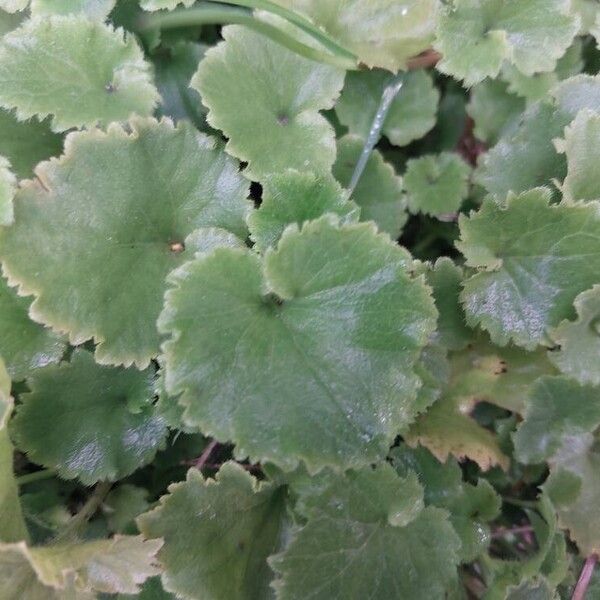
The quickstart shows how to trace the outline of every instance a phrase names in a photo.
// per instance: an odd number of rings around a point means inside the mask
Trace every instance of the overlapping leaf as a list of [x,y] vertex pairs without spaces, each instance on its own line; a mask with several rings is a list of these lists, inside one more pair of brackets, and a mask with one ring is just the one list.
[[[437,109],[440,95],[430,75],[422,69],[405,73],[400,91],[393,102],[382,129],[383,134],[395,145],[404,146],[423,136],[435,126]],[[380,70],[352,72],[347,74],[344,88],[335,109],[340,122],[349,128],[350,132],[365,139],[368,135],[374,118],[377,112],[383,91],[391,78],[390,74]]]
[[30,312],[34,318],[69,334],[71,341],[77,344],[93,337],[98,344],[95,358],[104,363],[145,366],[158,353],[159,337],[154,324],[162,307],[166,273],[193,255],[194,248],[202,244],[202,235],[185,240],[196,229],[202,227],[220,227],[244,237],[247,185],[237,170],[237,164],[224,155],[215,142],[183,123],[175,129],[169,121],[133,120],[131,135],[115,124],[105,133],[98,130],[72,134],[67,138],[65,155],[59,160],[41,164],[36,171],[38,181],[25,183],[18,192],[15,202],[15,225],[2,231],[0,237],[0,255],[5,273],[13,284],[19,283],[21,292],[37,296]]
[[572,316],[572,305],[577,295],[597,283],[600,266],[600,206],[596,203],[569,205],[551,205],[548,190],[538,189],[518,196],[509,196],[505,206],[500,206],[491,201],[486,202],[478,213],[460,220],[461,240],[458,247],[465,256],[469,266],[477,268],[481,271],[466,281],[462,297],[469,324],[481,326],[489,332],[493,342],[502,345],[510,341],[527,349],[533,349],[540,344],[549,344],[548,329],[556,326],[563,320]]
[[479,82],[488,77],[497,77],[504,61],[509,60],[526,75],[532,75],[537,72],[553,70],[558,59],[564,54],[578,32],[579,24],[578,19],[569,13],[570,3],[565,0],[529,0],[525,3],[518,0],[457,0],[445,8],[439,21],[435,47],[444,55],[438,67],[441,71],[462,80],[469,86]]
[[125,120],[134,113],[144,116],[150,115],[159,97],[151,81],[150,68],[134,38],[103,24],[89,20],[83,16],[50,16],[26,21],[21,27],[5,35],[0,41],[0,106],[15,110],[20,121],[35,115],[44,118],[51,114],[53,130],[62,131],[73,127],[90,126]]
[[0,283],[0,356],[6,357],[5,361],[8,371],[12,378],[18,381],[23,379],[34,369],[59,361],[65,351],[66,341],[63,337],[49,329],[32,321],[29,317],[28,310],[31,303],[30,299],[17,296],[16,292],[8,286],[5,280],[1,278]]
[[[397,476],[392,467],[384,463],[374,468],[331,477],[331,482],[304,504],[308,522],[294,535],[286,549],[269,561],[280,577],[274,584],[280,600],[298,600],[309,597],[319,600],[361,600],[370,596],[374,598],[409,598],[422,599],[443,597],[455,581],[460,542],[447,518],[447,512],[433,507],[422,508],[422,490],[413,477],[404,479]],[[382,548],[386,557],[382,561]]]
[[265,483],[260,484],[240,467],[230,462],[221,468],[215,481],[205,481],[197,470],[189,469],[186,481],[172,486],[157,508],[139,517],[138,524],[147,537],[164,539],[164,545],[157,556],[164,569],[162,578],[165,589],[183,597],[200,597],[207,600],[259,598],[270,598],[269,585],[273,575],[267,563],[267,557],[278,550],[285,525],[284,489]]
[[156,575],[158,571],[154,563],[154,557],[162,542],[155,540],[144,541],[140,536],[118,536],[112,539],[48,546],[29,547],[23,542],[8,544],[0,544],[0,597],[7,600],[20,600],[24,598],[31,600],[91,600],[96,597],[95,592],[136,594],[140,589],[140,585],[149,577]]
[[[374,150],[369,157],[365,168],[358,183],[351,196],[352,200],[360,207],[360,215],[361,221],[374,221],[382,232],[388,233],[394,239],[398,237],[407,219],[406,206],[406,200],[404,195],[402,178],[395,174],[394,167],[385,161],[382,155],[378,150]],[[347,135],[338,140],[338,147],[337,160],[333,167],[333,174],[342,185],[346,186],[350,184],[355,168],[363,149],[364,143],[361,138],[351,135]]]
[[11,169],[10,163],[5,157],[0,155],[0,225],[11,225],[14,219],[13,200],[15,194],[17,181],[15,176]]
[[382,67],[394,72],[405,67],[409,58],[428,48],[433,38],[438,3],[432,0],[330,0],[326,4],[320,0],[274,0],[279,4],[305,14],[343,46],[356,54],[361,62],[370,67]]
[[[344,74],[341,70],[306,59],[255,32],[239,26],[226,26],[223,30],[224,41],[208,51],[192,81],[192,86],[197,89],[209,111],[207,119],[210,125],[223,131],[229,139],[227,149],[229,153],[249,163],[246,173],[251,178],[260,180],[267,175],[291,168],[301,171],[328,172],[335,159],[335,142],[333,129],[318,111],[332,107],[343,85]],[[245,102],[238,102],[241,96]]]
[[165,421],[152,404],[152,373],[139,371],[133,368],[121,369],[97,365],[90,353],[77,349],[70,362],[38,370],[28,381],[31,392],[21,395],[22,402],[13,421],[13,433],[17,445],[32,461],[57,470],[65,478],[77,477],[88,485],[100,480],[122,478],[150,461],[164,442],[167,433]]
[[308,221],[316,219],[328,213],[337,214],[344,222],[357,222],[360,212],[358,206],[346,198],[346,193],[331,176],[318,177],[311,173],[302,173],[291,171],[269,177],[263,184],[263,195],[261,204],[258,210],[252,212],[248,220],[251,237],[257,249],[263,252],[270,247],[275,247],[286,227],[291,224],[299,226]]
[[183,266],[170,278],[177,287],[169,293],[158,326],[173,338],[164,345],[167,390],[172,394],[183,393],[179,401],[186,407],[185,420],[219,439],[236,441],[238,455],[293,468],[301,458],[314,471],[325,465],[350,466],[364,464],[384,455],[397,430],[414,418],[417,381],[412,368],[435,325],[435,311],[427,287],[407,275],[408,254],[383,235],[377,235],[370,224],[338,226],[325,217],[302,228],[289,227],[280,240],[277,251],[269,251],[263,261],[248,251],[221,248]]
[[46,17],[56,14],[60,15],[77,14],[83,14],[89,18],[94,20],[103,21],[115,6],[117,0],[31,0],[31,13],[33,17]]
[[600,354],[600,331],[598,327],[600,316],[600,286],[596,285],[591,289],[580,294],[575,300],[574,305],[577,312],[577,319],[573,321],[563,321],[551,334],[552,340],[560,347],[549,353],[550,360],[564,373],[576,379],[581,383],[600,385],[600,365],[598,361]]
[[412,213],[420,212],[435,216],[439,216],[457,213],[463,201],[468,196],[470,168],[457,154],[445,152],[439,155],[427,155],[408,161],[404,181],[407,193],[408,207]]
[[565,377],[547,377],[539,380],[532,390],[524,420],[515,437],[515,446],[518,458],[527,464],[548,460],[552,472],[545,486],[557,509],[561,527],[568,529],[570,537],[577,543],[582,554],[587,555],[600,551],[600,516],[595,508],[600,496],[600,479],[598,475],[600,463],[594,432],[600,424],[600,389],[592,386],[583,386]]

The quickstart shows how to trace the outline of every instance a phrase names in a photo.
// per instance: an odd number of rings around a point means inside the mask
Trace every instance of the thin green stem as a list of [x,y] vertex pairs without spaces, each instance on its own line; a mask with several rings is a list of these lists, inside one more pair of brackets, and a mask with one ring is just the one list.
[[25,485],[30,483],[47,479],[51,478],[56,476],[56,471],[52,469],[46,469],[30,473],[16,477],[16,481],[19,486]]
[[502,499],[505,503],[520,507],[536,509],[539,509],[539,501],[528,501],[515,498],[507,497],[503,497]]
[[389,80],[382,93],[380,104],[373,120],[370,131],[352,176],[348,189],[348,198],[352,195],[366,167],[370,157],[381,136],[381,132],[390,109],[393,102],[403,85],[404,81],[404,73],[400,73]]
[[220,7],[202,6],[190,9],[182,9],[167,13],[157,13],[142,17],[139,23],[139,30],[176,28],[180,27],[228,23],[246,26],[264,35],[279,44],[298,54],[316,62],[323,63],[347,70],[354,70],[358,68],[356,62],[344,57],[325,52],[304,44],[273,25],[255,18],[250,10],[232,6],[222,5]]
[[80,510],[68,521],[63,530],[59,533],[55,539],[56,542],[63,541],[79,536],[87,523],[94,515],[106,497],[112,486],[112,482],[99,482],[94,490]]
[[219,0],[205,0],[209,2],[225,3],[232,5],[240,6],[267,11],[284,19],[293,24],[310,36],[335,55],[346,57],[356,63],[358,62],[357,57],[351,52],[337,43],[324,32],[314,25],[312,22],[302,15],[277,4],[269,0],[225,0],[222,2]]

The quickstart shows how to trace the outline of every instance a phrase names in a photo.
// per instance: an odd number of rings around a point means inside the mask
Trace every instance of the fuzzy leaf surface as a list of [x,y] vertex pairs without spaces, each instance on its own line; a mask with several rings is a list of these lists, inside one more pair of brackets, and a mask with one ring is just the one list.
[[103,21],[115,6],[117,0],[31,0],[31,13],[33,17],[46,17],[57,14],[58,15],[82,14],[92,20]]
[[465,85],[470,86],[488,77],[497,77],[504,61],[509,60],[527,76],[540,71],[552,71],[558,59],[562,57],[572,42],[579,29],[578,19],[569,13],[570,3],[565,0],[530,0],[526,3],[515,0],[458,0],[443,10],[438,26],[436,48],[444,56],[438,67],[441,71],[464,81]]
[[200,597],[206,600],[244,600],[248,598],[273,598],[273,592],[268,588],[273,575],[267,563],[267,557],[278,550],[285,521],[284,490],[270,484],[260,483],[235,463],[226,463],[220,470],[215,480],[205,480],[197,470],[189,469],[185,482],[170,486],[168,495],[162,497],[158,508],[139,517],[138,523],[145,536],[164,538],[164,544],[157,557],[164,569],[162,578],[165,589],[182,597],[192,598]]
[[110,26],[76,16],[55,16],[28,20],[19,28],[5,35],[0,41],[0,105],[8,109],[15,108],[18,120],[24,120],[35,115],[41,118],[52,115],[52,126],[55,131],[63,131],[72,127],[91,126],[126,120],[134,113],[144,116],[150,115],[158,99],[158,95],[151,80],[150,68],[133,36],[125,36],[121,30],[113,30]]
[[[307,522],[295,535],[284,551],[270,560],[279,577],[274,584],[280,600],[298,600],[309,597],[319,600],[361,600],[365,598],[415,598],[420,600],[442,597],[455,580],[460,542],[447,518],[446,511],[431,507],[415,509],[415,488],[422,493],[413,478],[400,479],[389,465],[383,464],[377,467],[332,477],[331,483],[312,499]],[[386,557],[382,561],[382,549]]]
[[572,316],[574,298],[597,282],[600,265],[600,205],[594,202],[583,205],[550,205],[548,190],[538,189],[516,196],[509,196],[504,208],[489,200],[469,218],[460,217],[461,241],[456,245],[466,258],[468,266],[477,268],[481,271],[465,282],[462,298],[465,306],[468,322],[472,325],[479,325],[488,331],[494,344],[505,345],[511,340],[518,345],[531,350],[540,344],[549,344],[548,329],[556,326],[564,319]]
[[0,237],[0,257],[11,284],[20,284],[21,292],[37,296],[30,311],[35,319],[69,334],[72,343],[79,344],[93,337],[98,344],[95,358],[102,363],[145,366],[159,351],[159,337],[154,325],[162,307],[166,274],[193,255],[193,249],[200,241],[190,239],[184,251],[185,239],[199,227],[221,227],[244,238],[246,234],[247,184],[238,172],[237,165],[217,147],[216,142],[182,123],[175,129],[169,121],[135,120],[131,124],[131,135],[114,123],[106,133],[98,130],[69,134],[62,159],[40,164],[36,171],[39,182],[28,182],[20,188],[15,201],[15,225],[5,229]]
[[326,218],[306,224],[301,231],[290,226],[283,235],[276,251],[269,251],[263,261],[249,251],[221,248],[183,266],[170,277],[176,288],[169,292],[158,326],[173,337],[164,344],[167,390],[173,395],[181,393],[180,403],[186,407],[185,420],[221,440],[235,440],[238,454],[293,469],[302,458],[312,471],[326,465],[345,466],[361,465],[383,456],[398,429],[413,418],[417,382],[412,368],[435,325],[435,310],[427,287],[407,275],[408,254],[369,224],[338,226]]
[[433,38],[438,4],[433,0],[329,0],[325,3],[320,0],[274,0],[279,4],[305,14],[339,43],[356,54],[362,63],[371,68],[380,67],[395,72],[405,67],[408,59],[428,48]]
[[13,200],[16,190],[17,181],[15,176],[11,169],[10,161],[0,154],[0,225],[10,225],[14,220]]
[[[250,179],[261,180],[266,176],[291,168],[301,171],[328,172],[335,159],[335,141],[333,129],[319,111],[332,107],[343,85],[344,71],[306,59],[286,49],[262,35],[240,26],[228,26],[223,28],[224,41],[207,51],[191,84],[201,95],[202,101],[209,109],[207,120],[211,126],[222,131],[228,137],[227,150],[231,155],[249,163],[245,173]],[[239,103],[239,96],[245,97],[244,104]]]
[[152,374],[132,368],[122,369],[97,365],[88,351],[76,350],[70,362],[56,366],[52,365],[36,371],[28,381],[31,392],[21,395],[22,402],[12,424],[12,431],[17,447],[26,452],[32,461],[57,470],[63,478],[77,478],[85,484],[90,485],[98,481],[122,478],[151,461],[167,436],[166,424],[152,403]]
[[[374,221],[378,227],[380,231],[387,233],[394,239],[398,238],[407,219],[406,206],[406,200],[404,195],[402,178],[396,175],[393,167],[384,160],[383,156],[378,150],[374,150],[369,157],[364,171],[351,197],[360,208],[361,221]],[[338,140],[338,152],[336,162],[333,168],[333,174],[342,185],[346,186],[350,184],[355,167],[363,150],[364,143],[362,139],[353,135],[347,135]]]

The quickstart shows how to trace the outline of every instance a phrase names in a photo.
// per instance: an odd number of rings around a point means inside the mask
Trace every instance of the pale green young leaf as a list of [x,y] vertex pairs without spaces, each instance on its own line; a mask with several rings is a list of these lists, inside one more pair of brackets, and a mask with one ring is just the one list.
[[19,496],[18,487],[13,472],[13,447],[10,440],[8,430],[8,423],[13,410],[13,400],[10,395],[11,389],[11,380],[2,360],[0,358],[0,542],[15,542],[28,539],[28,532],[23,517]]
[[[431,75],[422,69],[405,73],[401,89],[392,104],[383,126],[382,132],[395,146],[406,146],[411,142],[422,137],[435,126],[440,93],[434,85]],[[351,133],[366,139],[378,109],[383,91],[391,78],[390,74],[380,70],[348,72],[342,93],[334,109],[341,123],[347,127]]]
[[441,71],[464,81],[468,87],[488,77],[497,77],[504,61],[509,60],[526,75],[553,70],[558,59],[562,57],[572,42],[579,29],[579,20],[569,13],[570,5],[569,0],[529,0],[525,3],[518,0],[457,0],[443,11],[438,24],[436,48],[444,55],[438,67]]
[[9,287],[5,279],[0,279],[0,356],[5,357],[6,366],[11,377],[17,381],[25,379],[32,370],[60,361],[66,347],[66,341],[63,337],[49,329],[31,320],[28,313],[31,299],[19,297],[13,289]]
[[407,444],[414,448],[420,445],[426,448],[441,462],[446,462],[451,455],[460,460],[469,459],[477,463],[484,471],[496,466],[506,470],[509,464],[508,457],[502,452],[497,438],[493,433],[479,425],[469,414],[470,410],[474,403],[460,402],[460,398],[445,395],[424,414],[419,417],[404,434],[404,438]]
[[600,142],[600,115],[587,109],[583,109],[569,126],[564,129],[564,140],[557,141],[557,148],[566,155],[568,168],[566,177],[562,186],[564,197],[567,202],[573,202],[581,200],[586,201],[600,199],[600,180],[597,167],[600,156],[598,146]]
[[446,348],[434,342],[428,345],[424,348],[416,365],[415,370],[421,382],[421,386],[418,393],[415,405],[418,413],[422,413],[438,400],[447,384],[450,376],[450,365],[448,359],[448,352]]
[[536,580],[522,582],[518,585],[509,587],[506,592],[505,600],[557,600],[560,598],[552,586],[542,577],[534,579]]
[[74,127],[90,126],[125,120],[133,114],[150,115],[158,99],[158,94],[151,80],[150,68],[133,36],[125,36],[122,30],[114,30],[110,26],[88,20],[84,15],[54,16],[28,20],[21,27],[6,34],[0,41],[0,105],[9,109],[15,108],[18,120],[24,120],[35,115],[41,118],[52,115],[52,128],[61,131]]
[[14,219],[13,201],[17,185],[17,180],[11,168],[9,160],[0,154],[0,225],[9,225],[13,223]]
[[153,405],[152,371],[141,372],[134,368],[122,369],[97,365],[88,351],[76,350],[70,362],[37,370],[28,381],[30,392],[21,395],[22,402],[13,421],[11,430],[17,447],[26,453],[31,461],[57,470],[63,478],[77,478],[87,485],[103,480],[122,478],[151,461],[165,440],[167,432],[165,421]]
[[0,153],[8,159],[15,174],[19,178],[32,178],[34,167],[40,162],[54,156],[60,155],[63,147],[63,137],[51,131],[47,122],[40,122],[35,118],[22,122],[17,120],[12,111],[0,110]]
[[251,237],[259,251],[264,252],[267,248],[276,246],[285,228],[292,223],[300,227],[304,223],[330,213],[338,215],[342,222],[357,222],[360,214],[360,209],[354,202],[347,200],[345,192],[331,176],[317,176],[311,173],[305,173],[289,170],[281,174],[271,176],[263,182],[263,195],[260,207],[251,213],[248,220]]
[[570,116],[570,120],[573,120],[581,110],[588,109],[596,112],[600,112],[600,75],[593,76],[588,74],[580,74],[560,82],[552,91],[552,96],[557,107],[564,113]]
[[325,3],[321,0],[274,0],[279,4],[305,14],[314,22],[344,47],[356,54],[360,62],[371,68],[380,67],[395,72],[406,67],[408,59],[418,54],[429,47],[433,39],[438,5],[434,0],[329,0]]
[[408,254],[369,224],[337,226],[328,217],[305,224],[301,231],[292,225],[283,234],[276,251],[268,251],[264,260],[245,250],[219,249],[181,267],[171,278],[176,287],[167,293],[165,309],[159,319],[159,328],[173,337],[164,344],[167,390],[174,395],[181,393],[180,403],[186,407],[185,420],[222,441],[234,440],[239,455],[293,469],[301,458],[313,472],[326,465],[350,467],[381,459],[399,428],[411,421],[415,413],[414,401],[418,383],[412,368],[433,330],[436,312],[427,287],[407,275]]
[[489,144],[495,144],[518,126],[520,118],[526,107],[525,100],[509,92],[507,84],[500,80],[487,79],[472,88],[467,109],[468,114],[474,121],[474,133],[477,138]]
[[462,473],[456,459],[450,458],[444,463],[437,460],[430,452],[423,448],[410,449],[402,444],[391,451],[392,463],[401,476],[406,476],[412,472],[416,472],[423,487],[425,504],[448,510],[450,521],[461,540],[460,559],[464,562],[472,561],[486,550],[491,540],[491,532],[487,523],[497,517],[500,511],[501,502],[491,485],[486,480],[480,480],[476,486],[462,481]]
[[400,479],[386,463],[374,468],[332,477],[331,485],[324,489],[322,495],[314,497],[307,522],[294,536],[283,552],[271,558],[270,563],[280,576],[274,584],[279,600],[299,600],[309,597],[318,600],[362,600],[366,598],[412,598],[417,599],[442,598],[455,581],[460,542],[448,520],[446,511],[431,507],[415,509],[415,487],[422,494],[413,477]]
[[[332,107],[343,85],[344,71],[302,57],[260,34],[239,26],[228,26],[223,28],[224,41],[207,51],[191,84],[201,95],[202,101],[209,109],[207,120],[211,126],[222,131],[228,138],[227,151],[248,164],[245,174],[250,178],[262,181],[265,176],[291,168],[301,171],[328,172],[335,159],[335,141],[333,128],[318,111]],[[245,102],[238,102],[241,96]]]
[[447,152],[437,155],[425,155],[408,161],[404,178],[409,210],[413,213],[421,212],[433,216],[440,216],[452,214],[458,212],[463,201],[468,196],[470,168],[458,154]]
[[157,576],[149,579],[145,582],[140,593],[134,596],[132,595],[126,595],[122,594],[117,596],[117,600],[176,600],[176,596],[170,593],[165,591],[162,585],[160,577]]
[[[385,161],[382,154],[378,150],[374,150],[369,157],[366,166],[358,183],[351,196],[352,200],[360,207],[360,215],[361,221],[374,221],[381,232],[387,233],[394,239],[398,238],[407,219],[406,200],[404,195],[402,178],[396,175],[393,166]],[[337,158],[333,168],[333,174],[342,185],[346,186],[350,184],[356,165],[363,150],[364,142],[361,138],[351,135],[347,135],[338,140],[338,149]]]
[[30,314],[37,320],[69,334],[71,342],[75,345],[93,337],[98,344],[95,357],[102,363],[145,366],[159,352],[159,336],[154,325],[162,307],[167,273],[191,257],[198,240],[190,239],[189,248],[184,248],[187,237],[199,227],[220,227],[245,238],[248,185],[238,172],[237,163],[225,155],[214,141],[182,122],[175,129],[171,121],[132,120],[130,134],[114,123],[106,133],[96,129],[67,136],[65,156],[43,164],[36,169],[37,181],[27,182],[20,188],[15,201],[15,225],[2,231],[0,238],[0,255],[5,273],[12,284],[19,284],[21,293],[36,295]]
[[574,14],[577,15],[580,21],[580,29],[579,33],[583,35],[590,33],[596,22],[598,15],[600,12],[600,5],[597,0],[572,0],[571,5],[571,9]]
[[235,463],[226,463],[220,470],[215,480],[205,480],[197,469],[189,469],[185,482],[174,484],[169,487],[169,494],[162,497],[158,507],[138,517],[138,525],[146,537],[164,539],[164,545],[157,555],[163,570],[162,577],[164,588],[180,597],[193,598],[200,597],[204,600],[245,600],[249,598],[272,598],[269,585],[273,575],[267,563],[267,557],[278,550],[285,527],[285,490],[266,483],[260,483]]
[[522,116],[518,126],[510,129],[490,151],[483,155],[476,173],[476,179],[496,200],[503,201],[509,192],[522,193],[535,187],[552,185],[553,179],[562,180],[566,174],[566,161],[563,155],[557,153],[553,140],[563,135],[564,128],[571,120],[571,116],[549,104],[538,104],[533,106]]
[[450,350],[461,350],[466,347],[473,337],[473,332],[467,327],[463,308],[459,301],[459,296],[464,275],[463,270],[449,258],[443,256],[433,265],[424,267],[424,271],[428,284],[433,288],[433,295],[439,315],[437,328],[434,335],[437,342]]
[[531,350],[540,344],[550,344],[548,330],[573,314],[573,303],[578,294],[588,289],[597,282],[600,265],[600,205],[595,202],[573,205],[551,205],[549,191],[537,189],[517,196],[509,196],[504,207],[488,200],[479,211],[460,220],[461,239],[457,246],[466,257],[467,265],[481,271],[465,282],[462,296],[469,324],[479,325],[489,332],[493,343],[504,345],[511,341],[518,345]]
[[562,372],[576,379],[581,383],[588,384],[600,385],[600,365],[598,359],[600,355],[600,286],[596,285],[591,289],[581,293],[574,301],[574,305],[577,312],[577,319],[573,321],[565,320],[555,329],[550,332],[551,338],[560,347],[554,351],[549,352],[549,358]]
[[45,18],[52,15],[82,14],[92,20],[103,21],[115,6],[117,0],[31,0],[31,15],[34,17],[41,17]]
[[24,542],[0,545],[0,596],[5,600],[46,600],[90,600],[96,597],[92,592],[136,594],[146,579],[158,574],[154,557],[162,543],[156,540],[143,540],[141,536],[116,536],[111,539],[33,547],[28,547]]

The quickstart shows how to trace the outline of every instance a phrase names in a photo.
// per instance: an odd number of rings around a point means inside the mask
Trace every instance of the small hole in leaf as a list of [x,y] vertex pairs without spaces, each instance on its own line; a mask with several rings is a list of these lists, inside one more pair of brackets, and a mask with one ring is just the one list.
[[280,125],[284,126],[288,125],[290,120],[288,115],[284,114],[285,113],[280,113],[277,117],[277,121]]
[[184,251],[185,247],[183,243],[181,242],[174,242],[170,244],[170,248],[171,252],[176,253],[180,253]]
[[110,83],[105,86],[105,91],[109,93],[109,94],[112,93],[116,92],[117,90],[116,86],[111,83]]

